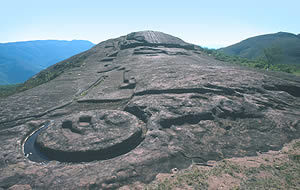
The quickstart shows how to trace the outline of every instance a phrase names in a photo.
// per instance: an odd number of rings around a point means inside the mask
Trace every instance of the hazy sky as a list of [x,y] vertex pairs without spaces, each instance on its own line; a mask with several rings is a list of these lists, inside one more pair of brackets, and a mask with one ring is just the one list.
[[0,0],[0,43],[18,41],[49,39],[60,39],[64,40],[81,39],[89,40],[94,43],[98,43],[105,40],[118,37],[134,31],[149,30],[160,31],[174,35],[188,42],[208,47],[220,47],[230,45],[252,36],[282,31],[300,34],[300,0],[204,0],[118,0],[29,0]]

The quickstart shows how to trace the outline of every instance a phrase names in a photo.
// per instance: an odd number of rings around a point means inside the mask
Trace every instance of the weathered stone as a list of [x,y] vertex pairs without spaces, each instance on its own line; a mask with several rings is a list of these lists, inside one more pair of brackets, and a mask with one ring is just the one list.
[[97,111],[81,112],[77,114],[74,114],[60,118],[49,124],[49,127],[41,132],[38,137],[36,143],[41,152],[51,159],[67,162],[76,162],[109,159],[125,153],[136,147],[143,140],[143,124],[140,123],[136,117],[126,112],[105,110],[106,111]]
[[[159,32],[146,31],[134,33],[100,43],[84,54],[85,56],[80,67],[71,68],[49,82],[13,96],[0,100],[0,174],[0,188],[9,188],[19,184],[29,184],[34,189],[89,189],[114,188],[133,183],[147,183],[153,180],[158,173],[169,172],[174,168],[186,168],[192,163],[205,164],[209,161],[238,156],[252,156],[264,151],[280,149],[284,144],[300,137],[300,101],[299,96],[300,78],[288,74],[258,71],[245,68],[218,61],[200,51],[199,47],[186,43],[179,39]],[[35,147],[47,156],[51,162],[34,163],[23,155],[23,143],[42,123],[49,123],[48,128],[43,128],[37,136]],[[33,125],[35,120],[39,120],[38,125]],[[59,65],[68,63],[63,61]]]

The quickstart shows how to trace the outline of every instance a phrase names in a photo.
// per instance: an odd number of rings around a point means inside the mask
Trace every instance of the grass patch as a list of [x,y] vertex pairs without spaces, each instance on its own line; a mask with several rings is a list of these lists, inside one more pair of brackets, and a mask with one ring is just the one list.
[[[288,147],[288,151],[283,153],[274,154],[274,156],[268,156],[262,155],[254,157],[251,157],[251,161],[248,158],[237,162],[230,159],[220,161],[212,167],[202,167],[193,165],[187,169],[179,171],[177,174],[169,176],[162,180],[157,180],[146,186],[145,189],[150,190],[177,189],[208,189],[210,185],[216,181],[209,182],[209,179],[223,179],[224,183],[226,189],[299,189],[300,179],[300,139],[286,146]],[[225,185],[228,180],[233,182],[228,186]],[[246,165],[251,162],[258,164],[256,165]]]
[[145,189],[150,190],[169,190],[177,188],[182,189],[186,189],[187,186],[192,188],[195,189],[207,189],[208,185],[207,181],[208,171],[202,170],[195,166],[192,166],[190,169],[185,172],[180,173],[177,175],[172,176],[161,181],[153,183],[147,186]]
[[[299,189],[300,169],[300,164],[298,160],[297,162],[291,161],[287,161],[277,165],[262,165],[258,168],[251,168],[251,172],[250,173],[250,169],[246,170],[246,176],[247,176],[240,186],[242,190],[243,189],[295,189]],[[257,174],[262,173],[268,174],[264,177],[260,176]]]

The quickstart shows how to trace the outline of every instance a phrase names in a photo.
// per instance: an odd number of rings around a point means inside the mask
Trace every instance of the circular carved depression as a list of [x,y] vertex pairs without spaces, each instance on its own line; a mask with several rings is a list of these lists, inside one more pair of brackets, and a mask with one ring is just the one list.
[[64,162],[84,162],[96,160],[103,160],[112,158],[126,153],[133,149],[138,145],[139,145],[143,138],[143,128],[139,120],[135,116],[123,111],[111,110],[104,111],[94,111],[82,112],[64,117],[55,121],[46,129],[40,132],[36,140],[35,144],[39,151],[49,158],[51,160],[56,160]]

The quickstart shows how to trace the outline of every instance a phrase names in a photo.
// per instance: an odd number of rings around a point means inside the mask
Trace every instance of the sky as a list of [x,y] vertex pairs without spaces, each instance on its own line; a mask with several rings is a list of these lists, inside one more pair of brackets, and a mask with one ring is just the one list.
[[96,44],[105,40],[118,37],[135,31],[150,30],[159,31],[173,35],[182,39],[187,42],[199,45],[204,47],[215,48],[224,47],[238,42],[247,38],[263,34],[274,33],[281,31],[300,34],[300,13],[299,9],[300,5],[300,0],[205,0],[150,0],[146,1],[140,0],[0,0],[0,43],[20,41],[39,40],[53,39],[62,40],[71,40],[75,39],[88,40]]

